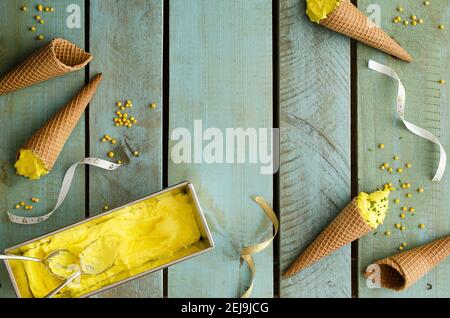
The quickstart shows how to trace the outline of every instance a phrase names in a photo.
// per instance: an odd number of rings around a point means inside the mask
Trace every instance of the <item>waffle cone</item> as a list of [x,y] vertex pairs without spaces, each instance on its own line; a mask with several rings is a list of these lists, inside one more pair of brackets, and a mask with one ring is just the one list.
[[[398,291],[404,290],[408,288],[450,255],[450,236],[448,236],[430,243],[375,262],[375,264],[380,265],[381,283],[381,287],[392,289]],[[366,276],[370,275],[372,273],[366,273]]]
[[372,229],[360,214],[356,202],[356,198],[354,198],[338,215],[332,222],[307,248],[288,269],[283,276],[288,277],[297,273],[303,269],[312,265],[324,257],[329,255],[340,248],[370,232]]
[[99,84],[102,79],[102,75],[98,74],[81,90],[77,94],[65,107],[60,110],[40,129],[24,145],[21,149],[29,149],[43,161],[47,170],[50,171],[53,167],[61,151],[83,113],[88,104],[94,95]]
[[412,61],[411,56],[396,42],[385,32],[380,28],[379,28],[366,16],[348,0],[340,0],[340,5],[326,18],[320,21],[320,24],[330,29],[348,36],[356,40],[403,60],[408,62]]
[[28,86],[56,77],[81,69],[93,59],[92,55],[79,48],[69,41],[59,38],[52,41],[46,46],[34,54],[27,58],[24,62],[17,66],[1,78],[0,83],[0,95],[15,91],[16,90]]

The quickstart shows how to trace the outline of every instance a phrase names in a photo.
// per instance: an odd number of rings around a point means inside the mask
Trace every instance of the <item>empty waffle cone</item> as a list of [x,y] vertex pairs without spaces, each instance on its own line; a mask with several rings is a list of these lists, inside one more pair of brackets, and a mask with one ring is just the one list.
[[378,27],[365,15],[348,0],[340,0],[339,5],[327,18],[320,20],[320,24],[328,28],[345,35],[400,59],[408,62],[412,61],[411,56],[395,41],[384,31]]
[[338,215],[332,222],[307,248],[288,269],[283,275],[285,278],[291,276],[297,273],[303,269],[312,265],[324,257],[329,255],[335,251],[346,245],[370,232],[372,229],[361,215],[358,210],[359,209],[356,203],[356,198],[354,198]]
[[99,84],[102,79],[102,75],[98,74],[81,90],[77,94],[66,106],[59,111],[40,129],[24,145],[21,149],[30,150],[44,163],[46,169],[50,171],[53,167],[63,147],[85,110],[85,109],[94,95]]
[[[380,266],[380,282],[382,287],[398,291],[404,290],[408,288],[450,255],[450,236],[448,236],[430,243],[375,262]],[[373,273],[366,273],[366,276],[369,276]]]
[[12,92],[21,88],[32,85],[56,77],[81,69],[89,63],[92,59],[92,55],[79,48],[74,44],[64,39],[59,38],[52,41],[46,46],[34,54],[29,57],[23,62],[1,78],[0,83],[0,95]]

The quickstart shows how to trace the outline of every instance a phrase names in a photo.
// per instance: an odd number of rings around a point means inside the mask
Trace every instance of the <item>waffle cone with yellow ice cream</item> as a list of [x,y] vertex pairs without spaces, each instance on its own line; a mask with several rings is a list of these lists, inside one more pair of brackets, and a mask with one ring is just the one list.
[[307,8],[306,12],[312,21],[320,24],[328,28],[345,35],[400,59],[408,62],[412,61],[411,56],[395,41],[383,30],[377,26],[361,11],[348,0],[306,0],[307,4]]
[[[398,291],[404,290],[408,288],[450,255],[450,235],[427,244],[375,262],[380,266],[380,282],[382,287]],[[367,272],[366,276],[370,277],[371,273]]]
[[102,79],[102,75],[98,74],[81,90],[77,94],[68,104],[59,111],[20,148],[18,155],[18,159],[15,165],[16,170],[18,174],[32,179],[38,179],[42,176],[47,174],[53,167],[63,147],[85,110],[85,109],[94,95],[98,86]]
[[294,262],[282,276],[289,277],[310,266],[344,246],[365,235],[382,224],[388,209],[388,202],[389,190],[386,189],[369,194],[362,192],[347,205],[337,216],[332,222],[307,248]]
[[86,52],[72,43],[64,39],[59,38],[52,41],[43,48],[31,56],[0,79],[0,95],[12,92],[18,89],[28,86],[81,69],[89,63],[92,59],[92,55]]

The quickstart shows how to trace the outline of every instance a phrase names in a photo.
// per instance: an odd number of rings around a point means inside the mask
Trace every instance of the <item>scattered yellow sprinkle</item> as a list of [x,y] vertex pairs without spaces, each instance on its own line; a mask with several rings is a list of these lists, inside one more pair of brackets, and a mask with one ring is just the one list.
[[419,228],[422,229],[426,228],[425,227],[425,224],[421,223],[420,225],[419,223]]
[[122,111],[125,110],[125,107],[121,106],[123,107],[120,107],[121,112]]
[[393,21],[392,19],[393,23],[397,23],[395,24],[399,23],[398,19],[396,18],[398,17],[394,18]]
[[48,12],[50,12],[50,8],[49,7],[45,7],[45,11]]
[[401,215],[400,213],[400,218],[404,219],[406,216],[403,212]]
[[397,223],[397,224],[394,225],[395,228],[400,229],[401,227],[401,225]]
[[35,32],[36,31],[36,27],[32,26],[28,29],[32,32]]
[[406,196],[406,197],[411,198],[412,196],[412,194],[411,193],[407,193]]
[[115,126],[118,127],[121,125],[118,123],[116,123]]
[[417,25],[417,21],[415,20],[411,22],[412,27],[413,26],[416,26]]
[[26,12],[28,8],[26,6],[22,6],[21,9],[21,10],[25,12],[25,10]]
[[424,21],[421,17],[418,21],[419,24],[423,24],[424,22]]
[[[378,145],[379,150],[380,149],[384,149],[385,147],[385,145],[381,143]],[[153,108],[153,107],[152,106],[152,108]]]
[[25,202],[21,201],[19,204],[22,206],[25,206]]
[[401,207],[402,212],[403,211],[407,211],[407,208],[403,206],[404,207]]
[[386,231],[385,234],[386,236],[390,236],[391,234],[391,232],[390,231]]
[[406,187],[409,188],[411,187],[411,184],[410,183],[406,183]]
[[404,247],[408,246],[407,245],[407,242],[403,242],[402,245]]
[[409,25],[409,21],[406,20],[402,23],[404,23],[404,25]]
[[114,139],[112,139],[111,142],[112,144],[116,144],[118,142]]
[[387,169],[389,173],[392,173],[393,172],[393,168],[390,167]]
[[400,251],[403,250],[403,246],[399,246],[399,248],[398,248]]
[[37,4],[37,10],[41,12],[43,11],[43,5],[39,4],[38,6]]
[[101,140],[102,142],[106,142],[107,141],[106,138],[102,138]]
[[402,173],[403,171],[403,169],[402,168],[398,168],[397,171],[398,173]]
[[52,7],[50,7],[50,12],[54,12],[56,10]]
[[424,5],[426,6],[430,5],[430,2],[428,1],[424,1]]
[[109,207],[110,206],[106,205],[103,207],[103,211],[104,209],[105,211],[109,209]]
[[439,84],[444,84],[447,82],[443,79],[441,79],[440,81],[439,79]]
[[441,24],[437,27],[441,30],[442,30],[446,27],[442,24]]
[[117,107],[121,107],[122,105],[122,103],[120,101],[116,103]]
[[400,198],[399,200],[398,198],[394,200],[394,203],[399,204],[400,202]]
[[406,184],[401,184],[401,188],[406,189],[407,185],[406,187]]
[[410,207],[409,210],[411,213],[415,212],[415,209],[412,207]]
[[113,158],[115,154],[113,153],[115,152],[110,151],[109,153],[108,151],[108,156],[111,158]]
[[44,36],[42,35],[38,35],[37,38],[37,40],[43,40],[44,38]]
[[406,226],[401,226],[400,230],[402,231],[406,230]]
[[393,156],[393,160],[399,160],[399,156],[395,155]]
[[122,164],[122,160],[118,160],[117,162],[118,164]]
[[16,204],[15,209],[20,209],[21,207],[21,205],[20,204]]
[[383,166],[386,168],[390,167],[389,166],[389,164],[387,163],[383,163]]
[[135,156],[139,156],[139,152],[138,151],[134,151],[133,154]]
[[399,12],[403,12],[404,9],[402,8],[404,7],[398,6],[397,9]]
[[40,20],[41,18],[41,16],[37,15],[35,17],[36,20]]
[[411,17],[412,20],[417,20],[417,16],[413,15]]
[[417,188],[419,189],[417,190],[419,193],[423,193],[424,192],[424,188],[423,187],[419,187],[421,188]]
[[411,163],[407,163],[406,165],[405,163],[405,167],[409,169],[410,168],[412,167]]
[[126,103],[128,104],[132,104],[132,101],[131,100],[127,100]]
[[46,22],[42,19],[40,20],[39,21],[40,24],[44,24]]

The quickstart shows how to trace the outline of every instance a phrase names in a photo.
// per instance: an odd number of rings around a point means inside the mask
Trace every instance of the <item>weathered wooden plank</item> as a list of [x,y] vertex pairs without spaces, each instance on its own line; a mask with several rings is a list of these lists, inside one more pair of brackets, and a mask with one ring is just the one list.
[[[102,72],[104,76],[104,80],[95,100],[91,103],[89,115],[90,155],[106,159],[109,151],[115,151],[114,160],[122,160],[125,165],[116,172],[110,173],[90,168],[89,177],[90,215],[102,212],[103,206],[108,205],[111,209],[161,189],[162,185],[162,14],[162,0],[134,0],[130,1],[100,0],[91,0],[90,5],[90,41],[91,51],[96,57],[91,66],[91,75]],[[162,297],[162,272],[158,272],[134,282],[129,283],[102,294],[103,297]],[[115,127],[113,122],[114,114],[118,109],[114,104],[118,101],[124,102],[128,99],[133,102],[133,107],[124,111],[137,119],[138,123],[131,128]],[[100,140],[105,133],[117,140],[117,144],[101,143]],[[132,148],[140,153],[138,157],[134,157],[126,145],[125,139]],[[148,108],[151,102],[157,103],[158,108],[154,109]]]
[[[30,181],[15,174],[14,165],[16,151],[49,117],[61,107],[84,85],[85,71],[83,70],[0,97],[0,107],[6,119],[0,133],[0,143],[2,151],[0,155],[0,210],[2,214],[0,221],[0,250],[67,225],[83,218],[85,206],[85,175],[83,169],[77,172],[69,195],[58,213],[44,223],[32,226],[23,226],[9,223],[5,211],[13,209],[16,203],[23,200],[31,203],[30,198],[34,195],[42,200],[34,206],[33,212],[20,211],[25,215],[40,215],[52,208],[56,201],[63,176],[67,168],[85,155],[84,136],[85,126],[83,117],[69,139],[51,173],[40,180]],[[29,3],[27,12],[20,11],[20,3],[14,0],[2,1],[0,13],[0,28],[2,32],[0,39],[0,75],[21,61],[36,49],[44,45],[54,37],[63,37],[84,48],[84,29],[69,29],[66,24],[66,4],[56,0],[46,1],[47,5],[54,7],[56,12],[40,14],[46,23],[40,26],[33,17],[39,12]],[[13,297],[14,293],[3,262],[0,266],[0,297]],[[84,0],[72,0],[71,4],[78,5],[83,13]],[[46,41],[35,40],[36,34],[44,34]],[[36,26],[38,32],[32,33],[27,29],[32,25]],[[84,14],[81,18],[83,22]]]
[[[350,40],[310,22],[305,12],[305,0],[280,0],[280,126],[281,130],[280,165],[280,196],[281,232],[280,266],[283,273],[291,263],[350,200]],[[281,279],[280,297],[351,297],[351,273],[350,246],[346,246],[329,257],[289,279]]]
[[[271,1],[248,0],[244,1],[198,0],[176,0],[170,2],[170,133],[180,127],[187,128],[194,139],[194,120],[202,120],[203,131],[210,127],[218,128],[225,136],[225,127],[257,128],[272,127],[272,15]],[[250,278],[249,271],[239,258],[239,252],[242,247],[258,242],[270,235],[270,225],[261,209],[249,198],[255,194],[263,195],[270,203],[272,199],[272,175],[261,175],[257,164],[216,164],[175,163],[170,153],[177,141],[171,140],[169,146],[169,184],[188,179],[195,185],[215,239],[216,247],[213,252],[170,268],[168,276],[168,297],[237,297],[246,289]],[[273,295],[273,275],[272,250],[269,248],[255,257],[257,275],[253,297],[269,297]]]
[[[406,89],[406,119],[429,130],[438,137],[448,150],[450,121],[448,108],[449,98],[449,84],[439,85],[439,79],[448,77],[450,69],[450,60],[449,29],[439,30],[437,26],[450,20],[450,8],[447,0],[431,1],[430,6],[424,6],[421,1],[403,3],[404,12],[401,16],[408,19],[411,13],[424,20],[424,25],[410,26],[398,25],[391,22],[393,17],[399,14],[396,10],[396,3],[386,0],[380,0],[375,2],[380,6],[382,26],[402,44],[413,57],[414,61],[410,64],[398,61],[363,45],[358,45],[358,162],[359,190],[369,191],[391,180],[397,188],[400,180],[411,184],[411,189],[398,191],[391,194],[391,199],[400,198],[401,205],[392,204],[384,226],[377,230],[377,234],[367,236],[359,241],[359,272],[362,273],[369,263],[398,252],[397,248],[403,242],[407,242],[410,248],[449,234],[450,218],[448,211],[450,192],[448,170],[441,183],[435,184],[430,181],[435,171],[439,158],[438,147],[408,132],[398,118],[395,107],[397,88],[396,82],[367,68],[367,59],[372,59],[393,67],[398,73]],[[450,261],[448,260],[405,292],[393,292],[383,289],[369,289],[364,278],[360,274],[359,285],[359,297],[448,297],[450,293]],[[395,168],[410,162],[413,166],[400,174],[395,172],[391,175],[381,172],[377,166],[386,161]],[[414,207],[416,211],[415,216],[411,216],[408,211],[405,221],[399,218],[401,206]],[[357,2],[364,11],[373,1],[361,0]],[[393,227],[395,223],[403,224],[408,228],[402,232]],[[425,188],[424,194],[418,194],[416,190],[420,185]],[[375,147],[379,143],[385,143],[385,150],[380,150]],[[418,229],[418,223],[425,223],[426,229],[422,230]],[[405,198],[405,192],[412,192],[412,198]],[[392,159],[395,154],[401,159],[396,163]],[[391,238],[383,234],[388,230],[392,232]]]

